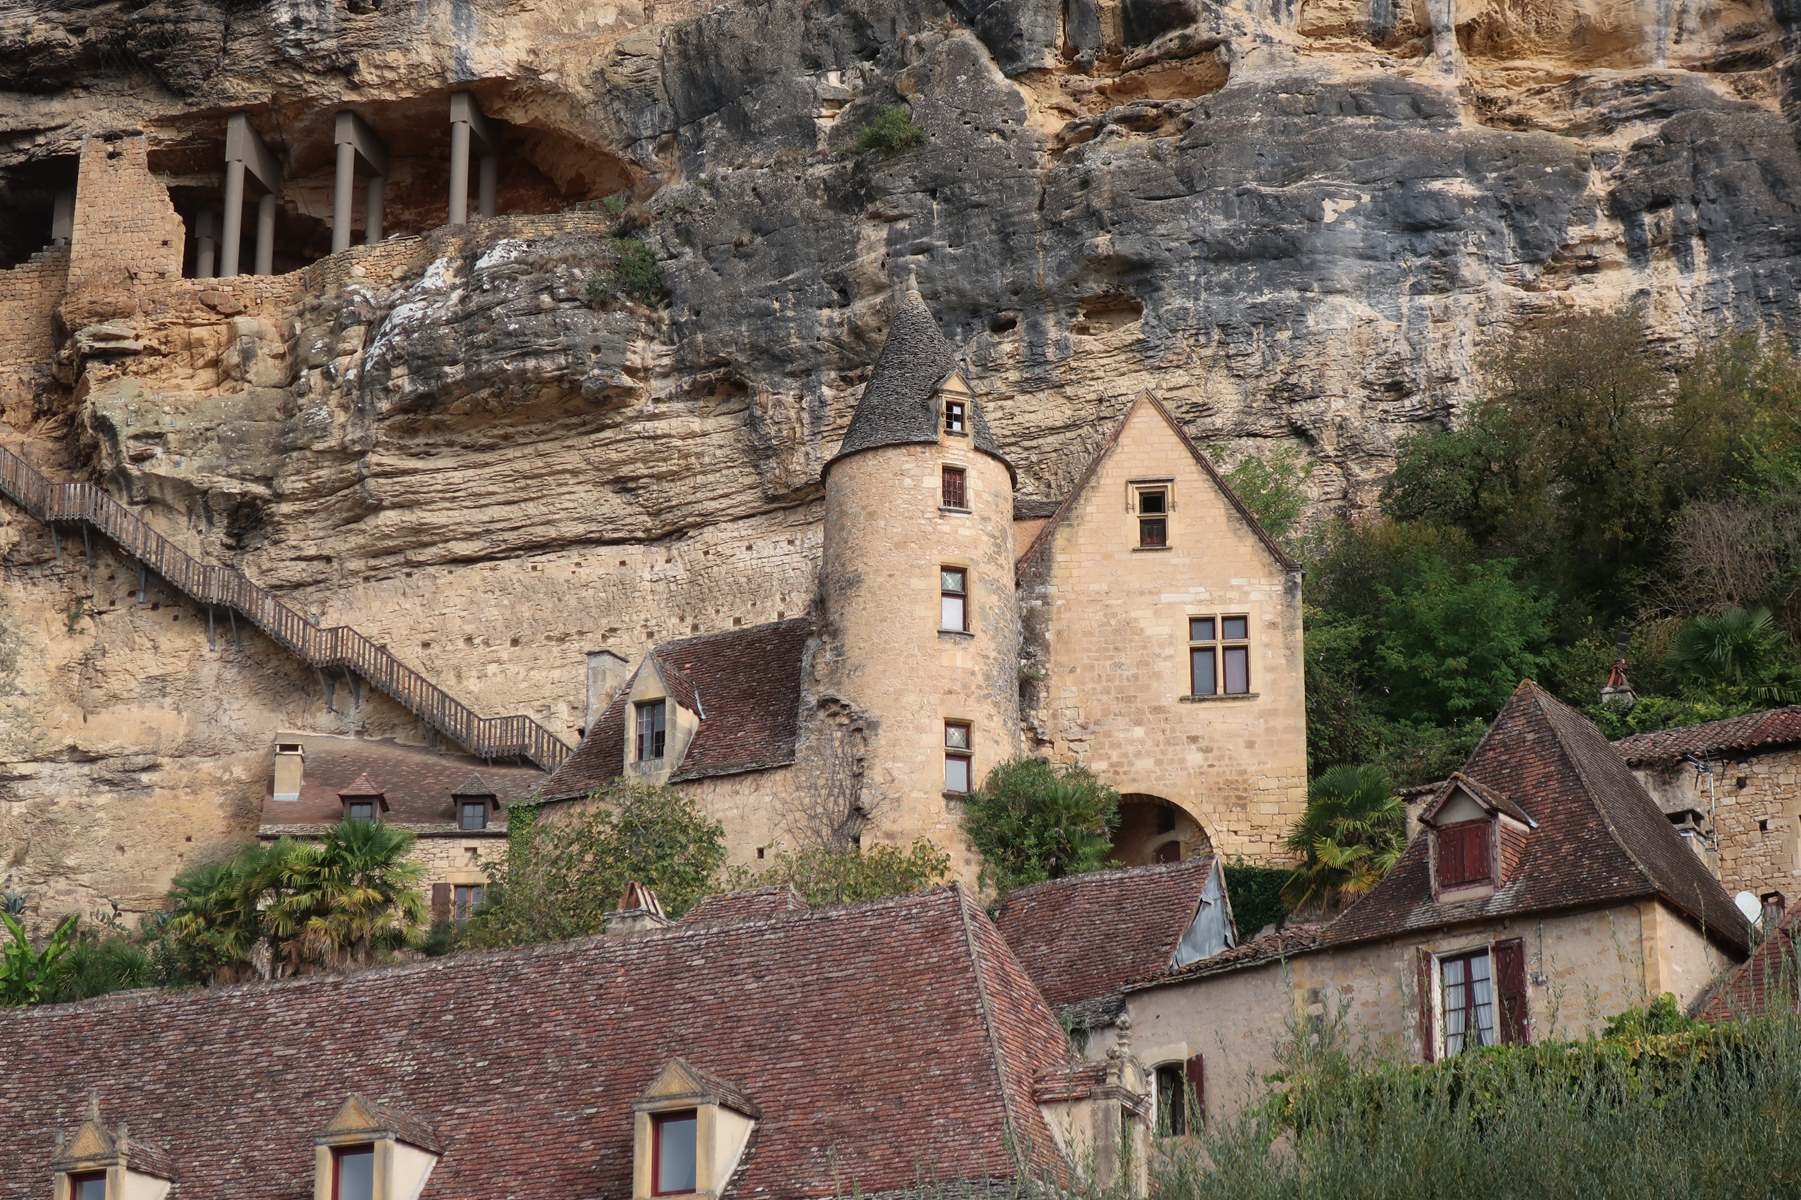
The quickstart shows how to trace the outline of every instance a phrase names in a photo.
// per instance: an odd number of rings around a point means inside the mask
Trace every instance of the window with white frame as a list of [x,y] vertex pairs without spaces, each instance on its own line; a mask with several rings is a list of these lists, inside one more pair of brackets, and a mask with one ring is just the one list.
[[972,736],[970,724],[966,722],[946,721],[945,726],[945,761],[944,790],[948,793],[958,795],[966,794],[971,790],[972,768]]
[[1496,1008],[1490,956],[1487,949],[1466,954],[1438,958],[1444,1057],[1451,1057],[1468,1049],[1497,1044]]
[[969,618],[968,571],[961,567],[943,566],[940,570],[941,607],[940,630],[950,632],[970,632]]

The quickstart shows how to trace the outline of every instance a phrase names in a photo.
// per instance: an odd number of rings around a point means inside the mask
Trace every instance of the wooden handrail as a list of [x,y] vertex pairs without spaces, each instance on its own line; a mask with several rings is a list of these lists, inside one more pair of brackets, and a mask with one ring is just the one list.
[[571,747],[527,716],[482,717],[391,654],[387,649],[348,625],[322,628],[232,568],[203,563],[170,542],[94,483],[53,483],[14,452],[0,446],[0,492],[43,523],[87,525],[114,543],[120,550],[200,604],[232,609],[308,665],[352,671],[475,756],[490,759],[521,757],[551,772],[571,754]]

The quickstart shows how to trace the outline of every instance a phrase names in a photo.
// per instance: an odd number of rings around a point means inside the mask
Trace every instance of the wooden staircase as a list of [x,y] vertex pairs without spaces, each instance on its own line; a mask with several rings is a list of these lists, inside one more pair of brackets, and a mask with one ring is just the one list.
[[94,483],[53,483],[13,452],[0,446],[0,492],[54,531],[69,525],[100,533],[142,566],[200,604],[240,615],[304,662],[317,668],[352,671],[473,755],[492,760],[522,758],[551,772],[571,754],[571,747],[527,716],[482,717],[396,658],[385,648],[349,626],[321,628],[233,569],[202,563],[172,544]]

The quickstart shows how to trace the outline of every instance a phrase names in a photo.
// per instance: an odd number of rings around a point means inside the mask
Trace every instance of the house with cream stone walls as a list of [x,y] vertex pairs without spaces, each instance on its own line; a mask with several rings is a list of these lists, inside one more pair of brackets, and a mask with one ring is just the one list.
[[607,650],[590,655],[588,723],[582,743],[541,789],[549,820],[621,777],[685,788],[725,827],[732,860],[750,865],[781,849],[930,840],[951,853],[959,875],[973,881],[979,866],[961,833],[963,802],[995,764],[1025,753],[1088,766],[1127,798],[1116,854],[1132,865],[1218,852],[1274,862],[1306,798],[1300,575],[1155,397],[1135,400],[1072,492],[1053,506],[1017,500],[1017,476],[988,424],[987,397],[910,284],[893,310],[885,345],[838,451],[824,466],[824,539],[816,601],[808,617],[661,643],[635,665]]

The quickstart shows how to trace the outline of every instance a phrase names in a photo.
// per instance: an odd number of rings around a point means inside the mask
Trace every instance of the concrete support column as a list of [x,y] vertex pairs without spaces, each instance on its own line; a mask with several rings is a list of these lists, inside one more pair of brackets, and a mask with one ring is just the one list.
[[205,209],[198,214],[196,225],[196,252],[195,275],[198,279],[215,277],[216,269],[217,237],[217,214],[215,210]]
[[451,154],[448,214],[448,224],[459,225],[466,223],[469,174],[470,128],[467,122],[453,122],[451,128]]
[[497,154],[489,153],[481,155],[480,162],[478,193],[478,212],[481,217],[493,217],[496,213],[496,203],[498,164]]
[[348,250],[351,242],[352,199],[353,195],[356,154],[354,145],[341,140],[336,146],[336,155],[332,231],[332,253]]
[[242,161],[227,161],[223,205],[223,230],[221,238],[221,252],[222,260],[218,274],[224,278],[235,277],[239,272],[245,180],[245,167]]
[[71,241],[72,232],[75,195],[73,190],[57,190],[54,197],[53,206],[51,240],[54,245],[67,245]]
[[255,273],[259,275],[273,274],[273,249],[276,213],[276,197],[271,193],[264,193],[258,201],[257,239],[255,257]]
[[374,245],[382,240],[385,192],[385,175],[375,174],[367,181],[365,201],[366,244]]

